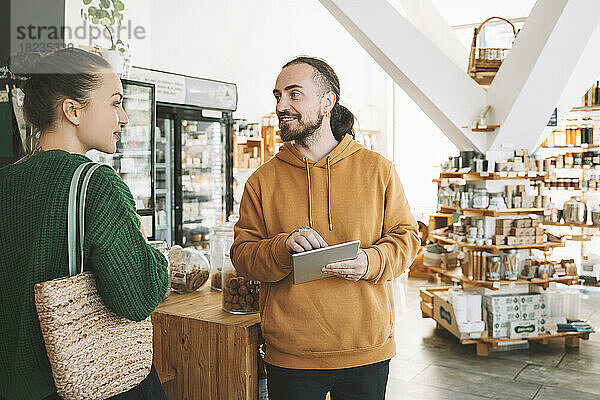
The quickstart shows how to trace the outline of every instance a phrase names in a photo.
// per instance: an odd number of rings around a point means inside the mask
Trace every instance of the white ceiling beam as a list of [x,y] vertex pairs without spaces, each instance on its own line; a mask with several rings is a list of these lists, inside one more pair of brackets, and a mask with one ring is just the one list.
[[480,113],[485,106],[486,92],[439,48],[430,41],[427,37],[405,18],[386,0],[319,0],[323,5],[355,39],[448,137],[461,150],[477,149],[484,152],[487,147],[486,135],[476,134],[461,126],[472,126],[474,117]]
[[[489,123],[498,123],[502,127],[491,137],[490,150],[497,150],[504,147],[528,148],[531,152],[536,147],[552,112],[563,96],[563,92],[578,89],[587,79],[587,87],[598,76],[596,67],[598,60],[590,61],[595,65],[586,67],[579,63],[586,52],[598,53],[598,46],[594,49],[587,46],[600,21],[600,0],[538,0],[519,34],[509,55],[502,65],[488,91],[488,104],[493,105]],[[567,95],[565,99],[572,100],[572,95]]]
[[455,30],[450,26],[442,15],[434,5],[428,0],[395,0],[404,11],[406,18],[418,29],[448,57],[463,71],[467,71],[469,51],[462,43],[458,37]]

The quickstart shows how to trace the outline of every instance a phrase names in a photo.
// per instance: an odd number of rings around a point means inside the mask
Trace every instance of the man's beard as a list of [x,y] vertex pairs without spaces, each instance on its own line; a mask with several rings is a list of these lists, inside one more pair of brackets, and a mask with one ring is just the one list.
[[[294,129],[285,124],[281,126],[280,136],[283,142],[288,142],[293,140],[300,144],[305,144],[321,126],[325,114],[318,114],[314,120],[310,121],[310,120],[304,123],[300,118],[296,120],[300,126]],[[285,116],[283,113],[280,117]]]

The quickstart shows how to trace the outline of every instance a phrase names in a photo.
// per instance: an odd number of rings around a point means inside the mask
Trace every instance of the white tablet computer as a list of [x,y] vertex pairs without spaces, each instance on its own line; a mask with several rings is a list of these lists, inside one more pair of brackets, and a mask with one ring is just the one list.
[[358,250],[361,241],[357,240],[299,253],[292,255],[292,264],[293,268],[294,284],[302,283],[324,278],[331,277],[332,275],[325,274],[320,270],[326,265],[335,262],[356,258]]

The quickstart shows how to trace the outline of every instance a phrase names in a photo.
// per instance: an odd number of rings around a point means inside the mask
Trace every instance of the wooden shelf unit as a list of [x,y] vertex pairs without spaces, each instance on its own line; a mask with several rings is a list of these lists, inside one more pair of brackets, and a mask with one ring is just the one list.
[[546,179],[546,174],[540,174],[536,172],[530,176],[527,172],[522,172],[520,176],[518,172],[470,172],[466,173],[456,172],[442,172],[440,175],[440,179],[444,179],[459,178],[468,181],[495,180],[542,180]]
[[492,290],[496,290],[503,286],[516,285],[535,284],[544,288],[547,288],[551,282],[562,283],[570,285],[579,283],[579,276],[568,276],[544,279],[540,278],[534,278],[527,280],[523,279],[515,280],[500,280],[496,281],[478,280],[471,280],[464,276],[460,267],[452,269],[443,269],[439,267],[427,267],[430,271],[447,278],[454,282],[459,282],[464,287],[484,287]]
[[498,217],[518,215],[531,215],[529,214],[543,215],[547,210],[543,208],[516,208],[503,210],[475,209],[470,208],[468,209],[462,209],[462,214],[466,216],[481,216]]
[[548,250],[551,248],[560,247],[564,247],[564,242],[559,243],[549,242],[543,244],[521,245],[481,245],[459,242],[443,236],[430,233],[429,237],[435,240],[449,244],[455,244],[471,251],[485,251],[494,254],[500,254],[500,250],[521,249],[527,249]]
[[256,168],[246,166],[240,167],[239,163],[239,159],[241,154],[253,152],[252,147],[258,147],[257,153],[258,163],[257,167],[261,165],[265,162],[264,155],[264,142],[262,138],[242,137],[234,136],[233,141],[233,168],[237,168],[238,171],[242,171],[255,169]]

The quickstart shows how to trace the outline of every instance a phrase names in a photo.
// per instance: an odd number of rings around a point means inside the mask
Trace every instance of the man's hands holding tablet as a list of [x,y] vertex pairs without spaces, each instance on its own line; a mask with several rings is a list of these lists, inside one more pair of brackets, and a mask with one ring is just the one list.
[[[322,268],[322,273],[338,276],[348,280],[356,282],[362,278],[366,273],[368,265],[367,255],[363,250],[359,248],[356,258],[329,264]],[[292,254],[300,253],[311,250],[327,247],[328,245],[318,232],[307,226],[302,226],[292,233],[286,240],[285,245],[287,250]]]

